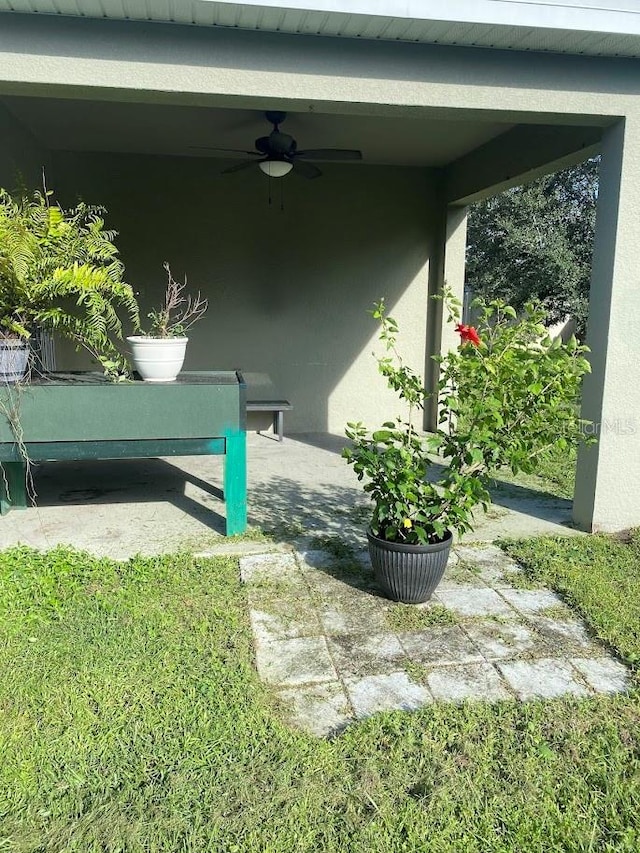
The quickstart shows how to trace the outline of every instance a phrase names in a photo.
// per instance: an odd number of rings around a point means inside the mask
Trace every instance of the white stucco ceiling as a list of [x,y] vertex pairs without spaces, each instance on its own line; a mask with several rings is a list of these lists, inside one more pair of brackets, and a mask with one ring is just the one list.
[[[256,137],[268,134],[272,127],[260,111],[171,105],[121,103],[29,97],[4,97],[1,102],[46,150],[96,151],[210,157],[226,157],[243,156],[203,150],[199,146],[206,146],[252,150]],[[364,163],[412,166],[443,166],[509,129],[512,124],[480,121],[475,118],[466,120],[415,118],[394,119],[359,116],[290,113],[281,129],[296,138],[299,148],[345,148],[362,150]]]
[[391,40],[516,50],[611,56],[640,57],[640,2],[636,0],[454,0],[277,0],[143,0],[0,0],[0,11],[23,13],[163,22],[349,38]]

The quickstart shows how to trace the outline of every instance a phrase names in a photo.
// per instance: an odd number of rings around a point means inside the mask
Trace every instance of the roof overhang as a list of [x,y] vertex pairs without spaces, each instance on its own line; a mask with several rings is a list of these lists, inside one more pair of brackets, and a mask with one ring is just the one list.
[[611,56],[640,57],[640,4],[635,0],[545,0],[541,2],[526,0],[459,0],[455,3],[444,3],[440,0],[242,0],[181,0],[177,4],[165,0],[49,0],[0,0],[0,11],[10,12],[159,22],[336,37],[470,46],[511,50]]

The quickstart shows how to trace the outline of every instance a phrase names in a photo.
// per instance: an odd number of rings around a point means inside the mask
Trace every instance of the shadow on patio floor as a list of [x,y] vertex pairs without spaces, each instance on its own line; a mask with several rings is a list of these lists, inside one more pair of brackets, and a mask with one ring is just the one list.
[[[143,459],[139,460],[116,460],[49,463],[42,465],[36,473],[37,504],[42,509],[59,505],[110,504],[132,504],[155,501],[167,501],[177,508],[220,533],[224,533],[224,511],[222,489],[164,459]],[[220,514],[187,496],[185,489],[188,482],[221,503]]]
[[[224,528],[224,506],[221,493],[222,457],[180,457],[165,459],[51,463],[37,467],[38,507],[12,512],[0,520],[0,548],[21,542],[45,549],[61,542],[90,550],[96,553],[120,557],[135,553],[154,553],[181,548],[205,549],[220,541]],[[365,547],[365,531],[369,514],[367,498],[350,467],[339,456],[343,438],[332,435],[288,437],[281,444],[251,433],[248,437],[249,522],[282,542],[302,536],[335,535],[359,548]],[[488,514],[479,518],[475,533],[467,539],[491,540],[501,536],[570,532],[571,503],[517,484],[501,484],[495,491],[496,502]]]

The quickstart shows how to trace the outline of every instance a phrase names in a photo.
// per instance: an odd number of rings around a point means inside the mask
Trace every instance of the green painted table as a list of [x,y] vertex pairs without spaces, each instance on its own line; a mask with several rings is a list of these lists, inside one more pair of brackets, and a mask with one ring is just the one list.
[[6,386],[0,390],[0,455],[4,476],[0,472],[0,514],[26,506],[25,466],[8,413],[17,412],[26,454],[33,461],[51,461],[221,454],[225,456],[223,489],[226,506],[226,533],[233,536],[246,530],[246,385],[240,372],[184,372],[173,383],[150,383],[139,381],[113,384],[97,373],[55,373],[19,388]]

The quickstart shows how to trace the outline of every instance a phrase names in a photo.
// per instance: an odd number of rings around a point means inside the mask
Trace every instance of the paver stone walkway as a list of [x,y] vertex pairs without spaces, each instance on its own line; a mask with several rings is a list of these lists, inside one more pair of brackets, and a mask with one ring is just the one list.
[[585,626],[554,592],[541,588],[528,588],[520,567],[494,545],[454,547],[444,578],[429,603],[410,606],[391,602],[378,594],[366,552],[338,557],[325,550],[305,550],[244,556],[240,559],[241,577],[247,587],[258,674],[277,694],[293,724],[318,736],[335,734],[351,722],[381,711],[418,709],[434,701],[529,699],[623,691],[628,683],[628,670],[589,635]]

